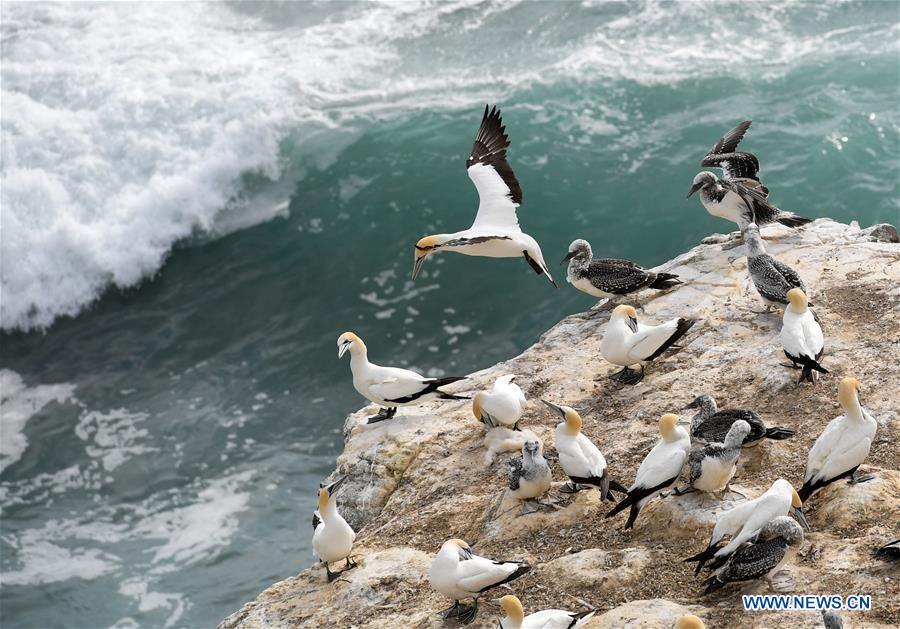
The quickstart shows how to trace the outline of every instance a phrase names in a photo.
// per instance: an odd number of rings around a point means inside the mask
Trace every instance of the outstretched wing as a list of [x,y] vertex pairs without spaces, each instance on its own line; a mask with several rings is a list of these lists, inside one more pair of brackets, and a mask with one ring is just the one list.
[[753,121],[748,120],[740,123],[721,138],[718,141],[707,155],[706,159],[713,155],[718,155],[730,153],[734,153],[737,147],[743,138]]
[[729,180],[740,179],[748,179],[759,181],[759,162],[754,154],[747,152],[737,152],[736,148],[751,125],[751,121],[743,121],[721,138],[700,163],[705,167],[717,167],[723,170],[724,178]]
[[498,109],[494,107],[489,110],[486,104],[484,115],[473,145],[472,152],[466,163],[468,174],[479,194],[479,206],[473,227],[497,227],[507,230],[519,230],[516,210],[523,200],[521,188],[506,158],[506,151],[510,143]]

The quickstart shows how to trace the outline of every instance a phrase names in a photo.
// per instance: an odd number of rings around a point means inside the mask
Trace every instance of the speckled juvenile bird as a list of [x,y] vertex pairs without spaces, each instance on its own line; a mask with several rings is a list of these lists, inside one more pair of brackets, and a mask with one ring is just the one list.
[[716,400],[710,395],[697,396],[685,409],[699,409],[690,422],[690,429],[691,437],[699,441],[710,443],[723,441],[734,422],[738,420],[744,420],[750,425],[750,432],[741,445],[745,446],[755,445],[765,438],[777,440],[782,440],[792,437],[795,433],[793,429],[778,427],[767,427],[763,420],[755,411],[748,409],[728,409],[718,410]]
[[680,495],[698,490],[709,493],[719,492],[726,489],[735,472],[743,441],[750,432],[750,425],[745,421],[739,420],[733,423],[722,443],[712,443],[702,447],[691,450],[688,461],[689,467],[688,487],[683,489],[676,489],[674,493]]
[[509,492],[512,497],[523,502],[523,512],[527,513],[537,508],[536,500],[548,492],[551,486],[552,476],[549,466],[543,455],[543,445],[539,440],[529,439],[522,445],[522,457],[513,459],[508,462],[508,482]]
[[799,288],[807,293],[807,288],[797,272],[787,265],[779,261],[767,253],[757,225],[751,222],[743,231],[744,241],[747,246],[747,262],[749,274],[759,295],[768,308],[774,307],[782,308],[789,303],[787,292],[794,288]]

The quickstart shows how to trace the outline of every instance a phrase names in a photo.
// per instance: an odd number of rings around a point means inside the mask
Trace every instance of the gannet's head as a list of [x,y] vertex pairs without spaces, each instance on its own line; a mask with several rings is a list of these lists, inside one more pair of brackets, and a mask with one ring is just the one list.
[[338,354],[339,360],[343,355],[349,349],[352,353],[365,352],[366,347],[362,339],[352,332],[345,332],[338,337],[337,344],[339,349]]
[[499,599],[499,604],[508,617],[517,625],[521,624],[524,620],[524,610],[521,602],[515,595],[506,595]]
[[582,430],[583,421],[579,413],[569,406],[558,406],[542,399],[543,403],[556,412],[562,417],[566,425],[565,432],[571,436],[577,435]]
[[327,508],[332,498],[337,491],[343,484],[348,477],[344,476],[330,484],[324,485],[326,484],[321,485],[318,494],[318,509],[321,513]]
[[411,279],[415,280],[421,269],[426,258],[431,254],[438,250],[447,240],[447,236],[441,234],[427,236],[422,238],[416,243],[414,253],[415,257],[414,262],[414,267]]
[[474,416],[477,420],[481,421],[483,410],[483,401],[487,394],[483,391],[479,391],[473,396],[472,405],[472,412]]
[[581,261],[585,262],[590,260],[592,256],[592,252],[590,244],[586,240],[580,239],[575,239],[569,246],[567,255],[560,261],[560,266],[573,258],[577,258]]
[[790,303],[789,307],[795,314],[801,314],[807,310],[808,304],[808,299],[805,293],[799,288],[793,288],[787,292],[787,297]]
[[749,423],[743,420],[738,420],[732,424],[727,433],[724,442],[727,447],[733,447],[741,445],[746,437],[748,436],[751,430]]
[[541,442],[535,439],[528,439],[523,443],[522,450],[523,456],[527,455],[531,457],[536,457],[541,455],[542,450],[542,446]]
[[637,312],[633,306],[623,304],[616,307],[611,314],[611,321],[616,320],[623,319],[628,327],[636,334],[638,327]]
[[674,629],[705,629],[706,626],[700,618],[692,614],[680,616],[676,621]]
[[473,555],[471,548],[463,539],[454,538],[449,540],[442,545],[442,549],[447,548],[454,548],[457,552],[461,560],[470,559]]
[[715,185],[718,180],[717,176],[713,173],[708,171],[703,171],[696,175],[693,180],[693,184],[686,198],[690,197],[698,190],[710,186]]
[[789,512],[805,531],[809,531],[809,525],[802,510],[802,501],[799,495],[790,482],[782,478],[774,482],[768,493],[772,492],[782,495],[789,495],[791,500],[791,505],[789,508]]
[[844,377],[838,385],[838,400],[843,409],[848,412],[855,409],[859,403],[858,397],[859,385],[859,381],[853,377]]
[[688,405],[684,409],[691,409],[712,410],[714,413],[717,407],[715,400],[709,395],[704,394],[697,397]]
[[678,437],[675,431],[678,424],[679,419],[677,415],[669,413],[661,416],[659,422],[659,431],[663,439],[667,441],[674,440]]
[[803,541],[804,537],[803,530],[801,526],[791,518],[787,516],[780,516],[773,519],[763,526],[758,534],[761,540],[769,540],[778,537],[782,537],[791,546],[795,546]]

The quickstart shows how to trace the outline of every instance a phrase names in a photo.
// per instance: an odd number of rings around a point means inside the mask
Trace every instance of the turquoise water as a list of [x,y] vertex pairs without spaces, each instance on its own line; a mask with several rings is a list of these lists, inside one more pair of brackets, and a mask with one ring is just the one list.
[[683,199],[705,151],[738,120],[755,120],[743,146],[759,155],[773,202],[798,213],[863,223],[898,222],[900,187],[898,4],[874,2],[789,5],[658,3],[460,3],[76,5],[2,5],[2,385],[0,607],[4,626],[210,626],[269,584],[311,564],[309,519],[318,482],[334,468],[344,415],[363,404],[350,384],[349,366],[336,360],[335,337],[350,328],[367,340],[373,360],[449,375],[476,370],[521,352],[562,316],[591,307],[593,300],[564,284],[556,291],[521,260],[488,260],[443,254],[430,259],[417,283],[411,283],[412,245],[421,235],[468,227],[477,200],[463,167],[485,102],[499,103],[513,143],[508,156],[525,193],[519,221],[540,243],[558,282],[564,273],[556,264],[573,238],[588,238],[597,253],[657,265],[730,224],[708,216],[695,199]]

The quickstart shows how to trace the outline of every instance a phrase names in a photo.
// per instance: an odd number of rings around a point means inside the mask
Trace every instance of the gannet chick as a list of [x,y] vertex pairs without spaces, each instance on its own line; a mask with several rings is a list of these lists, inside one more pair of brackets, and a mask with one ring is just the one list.
[[498,258],[511,258],[522,257],[537,274],[546,276],[553,285],[557,286],[546,265],[540,247],[533,237],[523,232],[518,224],[517,209],[522,202],[522,190],[506,158],[506,152],[510,143],[501,119],[500,112],[495,106],[490,111],[486,105],[483,118],[466,165],[468,174],[479,194],[479,206],[474,222],[470,228],[453,233],[425,236],[415,244],[415,260],[412,279],[416,278],[428,256],[439,251],[449,251],[471,256]]
[[[636,310],[632,306],[620,305],[614,309],[600,345],[601,354],[609,362],[624,368],[609,378],[630,385],[637,384],[644,377],[644,363],[651,362],[681,338],[695,323],[693,319],[676,318],[655,326],[649,326],[638,323]],[[641,362],[640,372],[634,372],[628,367]]]
[[523,502],[523,513],[529,513],[535,509],[534,501],[548,492],[551,485],[552,475],[548,464],[543,455],[543,445],[539,440],[531,439],[522,444],[522,457],[513,459],[508,462],[508,480],[509,492],[512,497]]
[[[313,516],[313,536],[312,543],[314,554],[325,566],[328,583],[345,571],[353,568],[356,564],[351,561],[350,556],[356,533],[338,512],[333,496],[348,477],[344,476],[328,486],[320,487],[318,495],[318,509]],[[346,560],[345,569],[334,573],[330,571],[329,564],[342,559]]]
[[798,383],[806,380],[814,384],[818,377],[818,373],[830,373],[818,363],[824,351],[824,337],[817,317],[808,307],[808,300],[804,292],[798,288],[792,288],[787,294],[789,305],[784,309],[783,324],[780,336],[785,355],[790,359],[795,367],[802,366],[802,372]]
[[749,274],[759,295],[768,308],[774,307],[781,308],[789,303],[787,296],[788,291],[797,287],[806,293],[806,287],[799,275],[795,270],[766,253],[765,246],[758,227],[755,223],[750,223],[743,231],[744,241],[747,246],[747,264]]
[[699,448],[692,449],[689,455],[689,481],[688,488],[675,490],[676,496],[696,490],[711,493],[721,492],[726,489],[735,472],[743,441],[750,432],[750,425],[745,421],[739,420],[733,423],[722,443],[711,443]]
[[533,613],[525,617],[523,605],[515,595],[506,595],[497,601],[506,615],[499,623],[500,629],[578,629],[587,623],[595,614],[597,610],[590,610],[582,612],[572,612],[556,609],[548,609]]
[[816,492],[839,479],[850,476],[852,484],[872,478],[857,476],[857,470],[867,457],[877,429],[877,421],[861,406],[858,395],[859,381],[851,377],[845,377],[838,385],[838,400],[845,413],[830,421],[810,450],[803,485],[799,491],[800,498],[805,501]]
[[750,580],[773,575],[777,572],[786,560],[789,547],[795,547],[802,543],[804,537],[802,527],[789,517],[781,516],[769,522],[760,530],[754,541],[749,541],[736,550],[728,559],[725,564],[704,582],[705,588],[704,595],[708,595],[730,583]]
[[630,506],[629,516],[625,525],[626,529],[632,528],[637,517],[643,506],[667,489],[674,486],[678,481],[682,468],[688,457],[691,448],[690,438],[685,429],[677,425],[678,417],[673,414],[664,414],[659,421],[660,439],[639,466],[634,483],[630,488],[626,497],[604,517],[611,517]]
[[594,443],[589,440],[582,432],[582,418],[575,410],[567,406],[558,406],[547,401],[541,400],[550,408],[558,413],[565,420],[556,426],[554,434],[554,447],[559,454],[559,463],[570,480],[561,491],[568,493],[574,493],[580,490],[582,485],[598,487],[600,491],[601,501],[605,499],[614,500],[610,487],[625,493],[625,488],[609,478],[607,463],[603,455]]
[[843,629],[843,622],[839,613],[834,610],[822,609],[821,611],[823,618],[823,622],[825,629]]
[[706,626],[700,618],[692,614],[688,614],[678,618],[674,626],[674,629],[706,629]]
[[779,440],[787,439],[795,434],[795,430],[779,427],[768,428],[762,419],[755,411],[747,409],[730,409],[718,410],[715,399],[707,394],[696,397],[685,409],[699,409],[690,422],[691,437],[700,441],[708,443],[723,441],[732,424],[738,420],[745,420],[749,425],[751,430],[743,443],[744,447],[758,444],[764,438]]
[[337,340],[339,360],[349,349],[351,356],[350,363],[354,388],[367,399],[383,407],[379,413],[369,418],[367,423],[371,424],[392,418],[396,412],[398,406],[406,406],[433,399],[460,400],[469,397],[450,394],[438,388],[465,379],[461,377],[428,378],[409,370],[393,367],[383,367],[370,362],[367,357],[367,348],[361,338],[352,332],[344,332]]
[[[706,561],[715,559],[713,567],[721,564],[743,543],[751,538],[767,523],[778,517],[790,514],[808,531],[809,527],[802,510],[802,502],[797,492],[786,479],[777,479],[767,491],[755,499],[747,501],[719,515],[706,550],[684,560],[686,562],[697,562],[695,574],[699,574]],[[730,542],[722,548],[720,544],[727,536],[731,537]]]
[[527,401],[520,387],[513,382],[515,375],[510,374],[498,377],[494,382],[490,391],[476,393],[472,402],[472,414],[489,429],[504,426],[519,431],[518,423],[524,411]]
[[592,259],[592,248],[586,240],[576,239],[569,246],[568,252],[560,264],[568,262],[567,281],[576,288],[592,296],[599,298],[611,298],[632,293],[646,287],[659,290],[667,289],[681,283],[677,275],[647,270],[630,261],[618,259]]
[[[432,562],[430,570],[430,581],[435,590],[453,601],[453,606],[439,613],[445,618],[457,615],[461,624],[467,624],[473,621],[477,612],[477,604],[480,594],[489,589],[512,581],[528,572],[532,568],[521,561],[496,561],[473,554],[469,545],[461,539],[451,539],[444,543]],[[461,609],[460,600],[473,599],[472,606]]]

